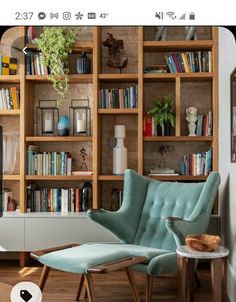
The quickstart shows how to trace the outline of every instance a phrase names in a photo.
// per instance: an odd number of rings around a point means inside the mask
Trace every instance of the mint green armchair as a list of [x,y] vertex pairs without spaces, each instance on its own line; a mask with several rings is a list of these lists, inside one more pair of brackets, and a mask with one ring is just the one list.
[[[81,274],[81,280],[77,297],[79,301],[82,286],[86,280],[90,301],[95,301],[91,278],[91,267],[121,259],[136,257],[140,261],[132,262],[132,269],[145,273],[147,277],[146,294],[146,302],[151,302],[151,297],[153,277],[163,274],[177,272],[177,261],[176,248],[184,243],[185,236],[190,233],[202,233],[206,232],[221,176],[216,172],[211,172],[206,182],[196,183],[161,182],[144,177],[131,170],[126,170],[125,174],[123,202],[121,208],[115,212],[103,210],[88,210],[88,217],[108,229],[120,239],[120,243],[91,243],[78,246],[72,245],[44,251],[33,252],[32,256],[39,260],[44,266],[39,286],[43,290],[50,268]],[[132,270],[128,269],[128,277],[134,292],[135,302],[140,301],[133,281]]]
[[89,210],[88,217],[108,229],[113,233],[121,240],[122,244],[131,244],[135,246],[139,246],[153,248],[164,251],[151,259],[148,263],[135,266],[134,269],[143,272],[147,274],[147,280],[146,301],[151,301],[151,296],[153,277],[162,274],[177,272],[177,261],[176,248],[184,243],[185,235],[190,234],[205,233],[207,230],[212,209],[220,181],[220,175],[216,172],[212,172],[208,177],[206,182],[196,183],[166,182],[152,180],[142,176],[131,170],[126,170],[125,175],[123,204],[117,212],[112,212],[104,210]]

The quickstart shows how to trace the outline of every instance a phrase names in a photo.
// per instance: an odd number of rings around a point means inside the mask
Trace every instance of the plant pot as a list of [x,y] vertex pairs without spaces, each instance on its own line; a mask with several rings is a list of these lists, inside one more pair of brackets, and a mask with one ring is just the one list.
[[87,56],[85,52],[82,52],[82,53],[79,59],[77,59],[77,70],[78,74],[90,74],[91,72],[91,61]]
[[160,136],[170,136],[171,134],[171,126],[170,122],[164,122],[164,124],[159,128],[160,130],[159,129]]

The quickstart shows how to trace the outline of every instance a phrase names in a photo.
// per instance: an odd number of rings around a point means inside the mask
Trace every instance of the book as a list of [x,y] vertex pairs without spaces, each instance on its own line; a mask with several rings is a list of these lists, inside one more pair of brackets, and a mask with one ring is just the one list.
[[179,173],[149,173],[148,176],[179,176]]
[[167,174],[165,173],[169,174],[173,174],[175,173],[174,169],[166,168],[158,168],[156,169],[151,169],[150,172],[152,174]]
[[80,170],[76,171],[73,171],[72,170],[71,175],[83,175],[84,176],[89,175],[93,175],[93,171],[89,170]]

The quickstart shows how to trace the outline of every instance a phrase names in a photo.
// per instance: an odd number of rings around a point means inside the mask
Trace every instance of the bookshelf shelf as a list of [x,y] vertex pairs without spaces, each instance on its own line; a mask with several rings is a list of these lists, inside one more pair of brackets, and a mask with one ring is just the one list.
[[3,175],[3,180],[8,181],[13,181],[20,180],[20,175]]
[[98,178],[98,180],[105,181],[120,181],[124,180],[124,176],[122,175],[99,175]]
[[147,176],[148,178],[160,180],[165,181],[205,181],[207,178],[207,176],[190,176],[180,175],[178,176]]
[[45,136],[27,136],[26,139],[27,142],[64,142],[91,142],[92,140],[92,136],[62,136],[64,137],[58,136],[49,137]]
[[159,142],[157,141],[164,142],[182,142],[186,141],[191,142],[196,142],[213,141],[213,137],[211,136],[156,136],[148,137],[150,136],[145,136],[144,139],[144,141],[149,142]]
[[157,74],[153,73],[144,74],[143,76],[144,80],[158,81],[173,81],[177,78],[179,78],[186,81],[188,80],[201,81],[208,81],[213,79],[214,73],[210,72],[198,72],[194,73],[167,73]]
[[1,75],[0,78],[0,83],[20,83],[20,75]]
[[109,82],[133,82],[138,80],[138,74],[134,73],[135,74],[129,73],[131,74],[99,74],[97,79]]
[[80,181],[89,180],[93,180],[93,175],[67,175],[63,176],[59,175],[53,176],[35,175],[26,175],[25,179],[28,180],[46,180],[56,181],[58,180],[63,181],[82,180]]
[[143,43],[144,51],[151,52],[155,52],[176,51],[190,51],[207,50],[211,50],[214,44],[214,40],[200,40],[188,41],[185,40],[181,41],[144,41]]
[[[72,49],[72,53],[80,53],[82,51],[86,51],[84,52],[90,53],[92,52],[94,47],[94,43],[92,42],[77,42]],[[37,50],[37,46],[34,44],[26,44],[26,47],[31,50]]]
[[[69,74],[69,82],[72,83],[92,83],[93,81],[93,75],[91,74]],[[26,78],[26,80],[31,81],[42,83],[50,83],[50,82],[47,76],[33,75],[27,75]],[[62,77],[61,77],[59,78],[64,78]]]
[[7,116],[12,116],[17,115],[15,116],[20,115],[20,110],[15,110],[17,109],[13,110],[14,109],[5,110],[1,109],[0,111],[0,115]]
[[127,115],[132,114],[130,115],[137,114],[138,114],[138,109],[136,108],[130,109],[126,109],[126,108],[124,109],[98,109],[98,113],[101,114],[110,114],[123,115]]

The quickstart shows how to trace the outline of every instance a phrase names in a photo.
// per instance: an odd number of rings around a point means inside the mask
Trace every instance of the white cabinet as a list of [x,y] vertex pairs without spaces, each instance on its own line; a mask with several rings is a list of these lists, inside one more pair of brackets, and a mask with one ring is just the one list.
[[24,219],[18,218],[0,218],[0,251],[24,251],[25,244],[24,239]]

